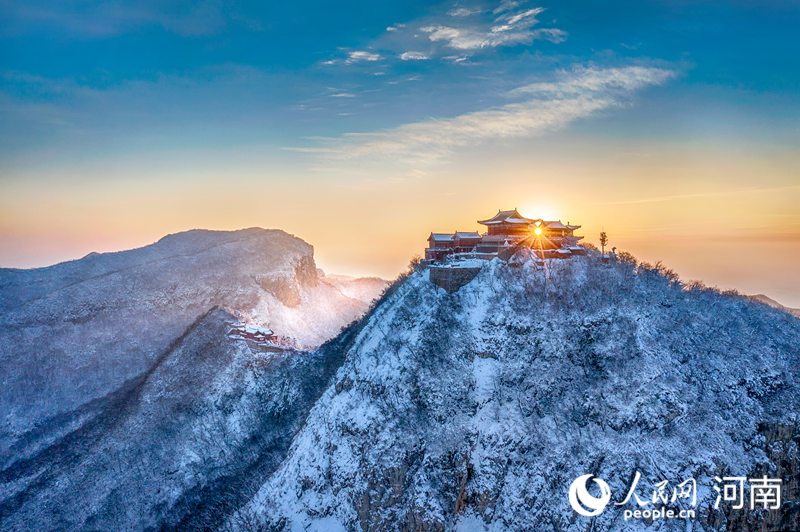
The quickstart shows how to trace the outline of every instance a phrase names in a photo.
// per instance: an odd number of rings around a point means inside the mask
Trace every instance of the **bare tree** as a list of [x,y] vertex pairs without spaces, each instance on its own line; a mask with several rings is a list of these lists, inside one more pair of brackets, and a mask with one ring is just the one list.
[[599,241],[600,242],[603,255],[605,255],[604,249],[608,242],[608,240],[607,235],[605,231],[601,231]]
[[407,267],[407,274],[409,275],[415,272],[419,267],[422,259],[421,259],[420,255],[416,254],[411,258],[409,263]]

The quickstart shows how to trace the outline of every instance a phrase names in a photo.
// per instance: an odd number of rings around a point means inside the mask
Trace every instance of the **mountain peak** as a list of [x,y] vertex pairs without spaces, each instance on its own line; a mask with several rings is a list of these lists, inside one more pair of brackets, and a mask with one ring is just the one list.
[[[534,257],[515,267],[498,260],[488,261],[473,280],[452,294],[430,283],[427,270],[415,272],[371,313],[333,382],[309,417],[286,460],[231,522],[316,529],[377,529],[413,527],[428,529],[536,529],[543,521],[565,530],[572,512],[564,495],[571,480],[589,471],[607,481],[615,494],[621,493],[636,470],[649,479],[696,480],[709,487],[714,476],[726,471],[740,475],[753,474],[791,446],[791,439],[776,439],[778,426],[797,424],[800,321],[742,298],[706,289],[689,289],[657,267],[601,260],[599,254],[547,262],[542,267]],[[709,515],[714,496],[704,490],[697,515]],[[608,530],[616,513],[608,512],[596,518],[596,527]],[[766,441],[757,454],[751,448]]]
[[[194,230],[169,235],[150,245],[126,251],[88,255],[82,259],[33,270],[0,271],[0,371],[4,376],[4,386],[0,393],[0,407],[6,414],[6,425],[0,429],[0,452],[38,423],[107,394],[148,369],[164,350],[198,318],[217,306],[248,322],[271,328],[286,345],[312,349],[337,334],[348,323],[359,317],[384,287],[375,284],[361,286],[356,298],[345,294],[335,283],[319,279],[311,245],[281,230],[250,228],[237,231]],[[20,402],[19,397],[36,398]]]
[[750,299],[767,305],[773,308],[779,309],[789,313],[799,318],[800,318],[800,309],[787,307],[783,305],[777,301],[763,294],[756,294],[758,295],[746,296]]
[[[651,493],[663,479],[673,486],[689,478],[697,481],[697,527],[706,528],[796,530],[800,518],[791,503],[797,495],[787,484],[787,510],[779,514],[714,508],[713,478],[727,476],[795,478],[800,472],[796,449],[800,404],[800,320],[738,295],[682,283],[664,267],[637,263],[623,255],[611,261],[594,251],[568,259],[544,260],[529,251],[482,262],[474,278],[450,293],[431,282],[431,270],[420,267],[390,286],[369,313],[311,353],[267,352],[227,335],[229,320],[242,319],[242,309],[281,309],[283,319],[268,323],[274,332],[321,323],[333,307],[342,312],[344,286],[357,293],[359,281],[318,275],[307,255],[288,254],[290,268],[253,273],[254,262],[238,263],[238,245],[222,246],[189,256],[176,255],[153,271],[134,268],[105,276],[122,298],[76,299],[58,316],[71,324],[63,328],[32,313],[10,315],[25,336],[5,339],[0,346],[23,346],[37,330],[49,331],[62,349],[84,335],[103,357],[82,347],[68,353],[28,351],[6,373],[7,423],[14,429],[39,409],[24,410],[13,397],[38,395],[21,388],[40,372],[65,387],[80,382],[82,396],[96,399],[41,421],[8,445],[11,464],[2,471],[15,492],[0,500],[0,514],[12,528],[44,522],[66,528],[123,528],[133,520],[153,528],[354,530],[415,529],[458,530],[583,529],[566,496],[572,481],[588,473],[603,480],[618,503],[636,474],[641,475],[640,493]],[[611,506],[590,522],[598,530],[619,529],[621,509]],[[102,371],[87,379],[85,368],[108,365],[132,379],[110,383]],[[43,397],[59,397],[53,381],[32,380]],[[212,272],[233,260],[231,286]],[[298,281],[298,269],[316,277],[317,284]],[[151,348],[152,358],[132,352],[132,346]],[[314,311],[305,306],[313,294],[322,303]],[[667,530],[686,528],[683,519],[663,527]],[[299,293],[296,308],[280,301]],[[60,397],[58,407],[78,400],[69,395]],[[170,322],[177,315],[187,320],[180,328]],[[122,314],[125,328],[110,327]],[[135,293],[139,308],[125,298]]]

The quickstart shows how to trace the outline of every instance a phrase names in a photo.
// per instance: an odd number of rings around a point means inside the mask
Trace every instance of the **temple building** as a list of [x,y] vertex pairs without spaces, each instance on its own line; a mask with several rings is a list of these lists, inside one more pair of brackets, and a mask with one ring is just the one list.
[[264,343],[276,341],[277,337],[271,329],[249,324],[242,323],[233,325],[228,333],[228,337],[250,340],[259,343]]
[[431,233],[428,239],[428,246],[425,251],[425,259],[436,261],[441,260],[448,255],[453,254],[455,251],[454,247],[455,233]]
[[497,212],[495,216],[477,222],[488,229],[482,234],[475,232],[431,233],[428,239],[428,247],[425,251],[425,259],[432,261],[441,261],[448,257],[459,254],[474,254],[483,258],[488,258],[514,250],[521,246],[529,247],[537,252],[541,258],[566,258],[574,255],[585,254],[585,249],[577,243],[584,237],[574,235],[574,231],[582,227],[578,225],[564,224],[560,221],[550,221],[542,219],[533,219],[522,216],[516,209]]

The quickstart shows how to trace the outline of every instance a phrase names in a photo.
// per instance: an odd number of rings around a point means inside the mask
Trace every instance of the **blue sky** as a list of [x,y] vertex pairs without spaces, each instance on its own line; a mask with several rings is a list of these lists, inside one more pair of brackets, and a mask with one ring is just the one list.
[[[77,146],[89,144],[113,151],[234,145],[250,142],[277,146],[307,145],[306,138],[391,127],[432,116],[449,116],[504,104],[507,91],[575,65],[616,66],[635,64],[667,68],[677,73],[656,108],[649,108],[645,120],[670,120],[676,107],[684,112],[713,113],[776,133],[796,134],[800,72],[796,31],[800,9],[795,2],[669,2],[611,2],[507,3],[509,9],[497,12],[501,4],[457,3],[302,3],[246,4],[223,2],[3,2],[0,28],[2,71],[2,156],[6,163],[38,157],[42,150],[56,157],[80,156]],[[640,134],[657,134],[632,118],[629,126]],[[510,19],[516,25],[505,34],[490,31]]]
[[[800,38],[800,6],[797,2],[713,1],[620,2],[616,1],[372,2],[7,2],[0,2],[0,265],[35,266],[102,250],[147,243],[167,232],[196,227],[272,226],[292,230],[317,245],[320,260],[338,269],[391,275],[419,248],[419,236],[436,224],[467,226],[498,208],[525,205],[582,221],[588,233],[610,228],[624,246],[651,260],[663,259],[686,275],[780,295],[800,304],[800,292],[789,272],[800,253],[800,222],[795,205],[800,198]],[[718,242],[747,238],[762,245],[765,232],[782,271],[770,285],[760,286],[753,272],[723,264],[703,267],[717,256],[700,258],[684,247],[698,225]],[[392,252],[343,246],[338,236],[364,226],[353,210],[369,213],[375,237],[395,241]],[[412,205],[415,218],[401,223],[397,216]],[[723,254],[732,257],[739,251],[733,243]],[[264,205],[277,194],[281,202]]]

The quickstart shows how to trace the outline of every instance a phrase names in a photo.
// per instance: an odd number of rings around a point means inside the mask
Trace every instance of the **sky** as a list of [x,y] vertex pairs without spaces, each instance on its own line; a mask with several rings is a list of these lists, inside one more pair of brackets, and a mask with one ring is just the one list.
[[164,235],[193,228],[232,229],[255,226],[283,229],[313,244],[318,264],[331,273],[393,277],[423,248],[430,231],[478,230],[477,221],[514,206],[527,215],[580,223],[586,242],[597,243],[599,231],[606,231],[611,244],[649,262],[661,261],[685,279],[770,297],[799,308],[800,203],[800,3],[793,1],[660,1],[338,2],[188,2],[0,1],[0,267],[39,267],[97,252],[147,245]]

